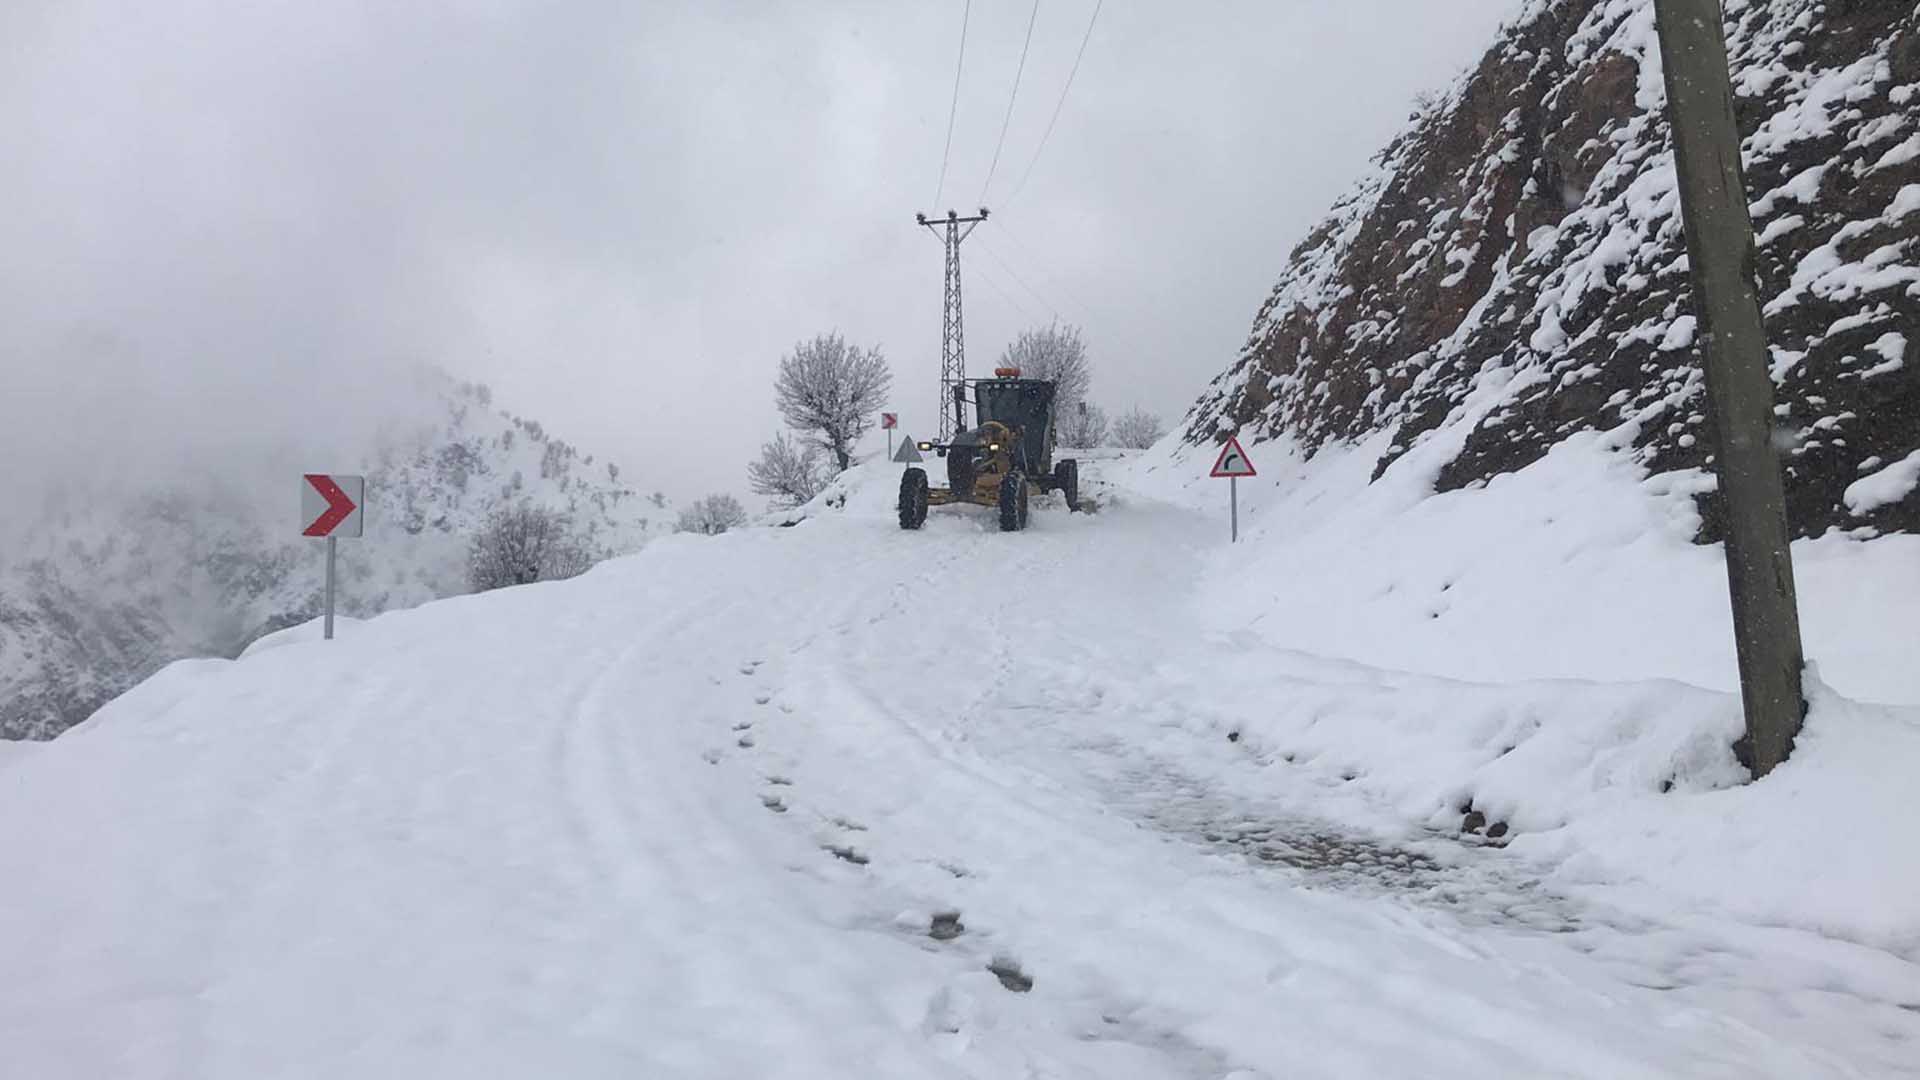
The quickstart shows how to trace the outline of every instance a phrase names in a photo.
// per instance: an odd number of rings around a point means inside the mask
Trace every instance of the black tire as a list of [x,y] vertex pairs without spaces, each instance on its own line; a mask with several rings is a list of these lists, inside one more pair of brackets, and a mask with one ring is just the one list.
[[1070,512],[1079,511],[1077,465],[1076,459],[1065,459],[1056,464],[1054,475],[1054,487],[1063,494]]
[[905,530],[919,530],[927,518],[929,483],[925,470],[911,466],[904,471],[901,478],[898,507],[900,527]]
[[1017,469],[1007,474],[1000,484],[998,502],[1000,527],[1003,532],[1023,530],[1028,524],[1029,484],[1024,474]]
[[971,501],[977,475],[974,448],[969,446],[955,446],[949,449],[947,456],[947,477],[950,490],[957,500]]

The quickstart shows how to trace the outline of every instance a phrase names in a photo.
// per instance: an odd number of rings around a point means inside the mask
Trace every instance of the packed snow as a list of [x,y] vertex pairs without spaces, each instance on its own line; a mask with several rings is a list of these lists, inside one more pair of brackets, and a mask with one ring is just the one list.
[[433,603],[344,625],[332,643],[295,627],[238,659],[177,662],[56,741],[0,762],[0,954],[0,1074],[24,1077],[1352,1077],[1912,1076],[1920,1066],[1920,873],[1911,857],[1920,715],[1920,689],[1902,656],[1915,638],[1920,562],[1907,538],[1800,545],[1810,644],[1824,677],[1796,757],[1761,783],[1741,783],[1716,551],[1691,547],[1683,493],[1652,491],[1601,447],[1576,446],[1481,491],[1425,496],[1411,483],[1364,484],[1365,451],[1300,460],[1268,441],[1248,444],[1261,476],[1240,483],[1243,543],[1228,544],[1224,492],[1196,450],[1094,456],[1083,474],[1095,514],[1038,500],[1029,532],[1002,535],[982,508],[937,509],[921,533],[893,523],[897,466],[863,465],[786,526],[667,538],[576,579]]

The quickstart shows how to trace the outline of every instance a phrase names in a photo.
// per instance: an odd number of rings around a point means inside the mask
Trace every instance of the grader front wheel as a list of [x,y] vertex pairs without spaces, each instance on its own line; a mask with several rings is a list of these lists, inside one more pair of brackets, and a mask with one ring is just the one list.
[[1029,485],[1024,474],[1016,469],[1005,476],[1000,485],[998,501],[1000,531],[1021,531],[1028,525]]
[[929,491],[929,484],[926,472],[918,467],[910,467],[903,472],[900,485],[898,511],[900,527],[905,530],[919,530],[927,518]]
[[975,449],[971,446],[955,446],[949,449],[946,460],[949,488],[954,499],[965,502],[972,499],[978,472],[975,456]]

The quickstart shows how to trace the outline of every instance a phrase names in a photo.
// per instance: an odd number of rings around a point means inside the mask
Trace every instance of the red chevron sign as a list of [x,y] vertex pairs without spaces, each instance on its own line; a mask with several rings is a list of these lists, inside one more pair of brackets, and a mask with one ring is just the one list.
[[302,490],[302,520],[306,522],[301,534],[310,537],[360,537],[364,528],[361,507],[364,497],[364,476],[324,474],[304,474]]

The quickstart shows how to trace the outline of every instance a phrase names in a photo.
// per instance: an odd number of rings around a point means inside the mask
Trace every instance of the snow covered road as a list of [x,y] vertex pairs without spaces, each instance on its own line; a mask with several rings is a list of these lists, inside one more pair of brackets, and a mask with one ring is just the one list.
[[1824,931],[1594,871],[1515,801],[1511,847],[1459,842],[1452,801],[1395,776],[1392,763],[1289,743],[1261,717],[1303,704],[1394,720],[1405,699],[1493,726],[1531,723],[1535,705],[1607,717],[1658,743],[1690,799],[1730,797],[1693,727],[1659,716],[1724,706],[1692,688],[1567,684],[1512,693],[1321,660],[1218,627],[1195,602],[1201,572],[1223,544],[1216,521],[1106,485],[1098,515],[1037,507],[1031,532],[999,535],[983,511],[936,514],[918,535],[891,526],[888,474],[852,484],[847,507],[793,527],[670,539],[573,581],[449,601],[356,624],[336,643],[282,643],[239,660],[176,664],[78,730],[0,770],[0,953],[0,1074],[9,1077],[1119,1077],[1862,1076],[1920,1074],[1920,967],[1904,923],[1838,922]]

